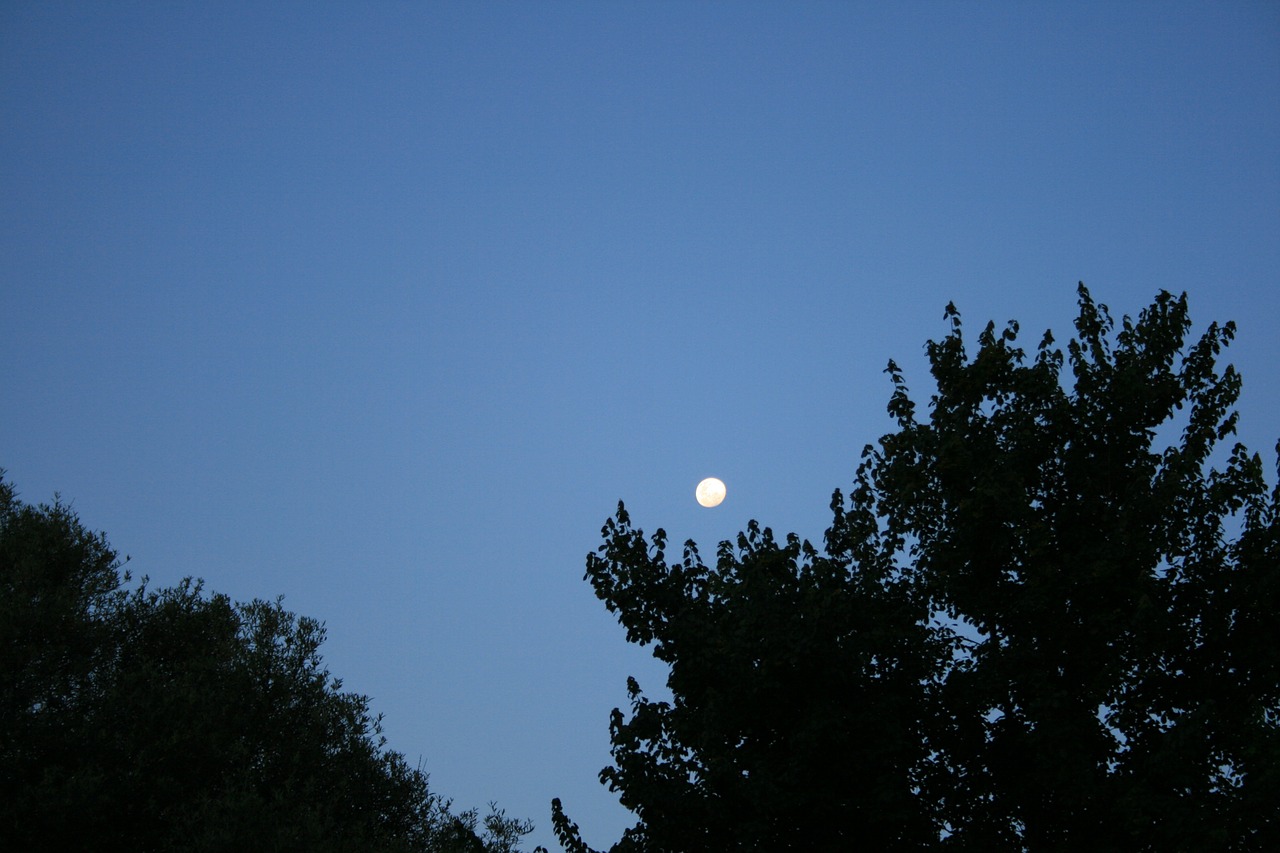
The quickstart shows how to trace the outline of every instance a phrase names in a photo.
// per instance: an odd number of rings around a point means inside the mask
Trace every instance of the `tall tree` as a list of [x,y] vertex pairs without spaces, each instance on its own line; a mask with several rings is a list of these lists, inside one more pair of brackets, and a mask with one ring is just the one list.
[[[1135,320],[1114,321],[1081,284],[1076,332],[1064,355],[1047,332],[1031,360],[1017,344],[1018,325],[986,326],[970,359],[955,306],[946,308],[951,331],[926,347],[937,388],[921,421],[900,369],[890,361],[892,433],[866,449],[848,498],[836,491],[822,553],[791,534],[783,545],[754,522],[707,567],[692,542],[669,564],[661,529],[647,542],[622,508],[603,528],[604,544],[587,562],[587,579],[628,633],[670,666],[671,702],[652,702],[630,681],[631,715],[615,710],[610,724],[615,764],[600,775],[639,819],[613,851],[919,849],[1026,850],[1257,849],[1280,840],[1280,658],[1266,619],[1280,604],[1280,492],[1267,493],[1260,458],[1241,447],[1218,448],[1235,431],[1239,375],[1215,364],[1235,327],[1213,325],[1189,348],[1187,298],[1163,293]],[[563,846],[576,853],[589,850],[557,801],[552,820]]]
[[531,825],[495,811],[480,826],[476,812],[452,813],[447,802],[428,789],[426,776],[388,748],[365,697],[345,691],[322,664],[319,649],[325,633],[317,621],[288,613],[278,601],[238,605],[191,582],[160,591],[126,587],[128,578],[103,534],[89,533],[65,504],[33,507],[18,501],[11,486],[0,480],[0,848],[18,850],[151,850],[404,851],[513,853]]
[[868,456],[860,475],[889,531],[909,542],[912,568],[932,608],[954,618],[964,653],[946,667],[937,698],[948,712],[926,789],[957,844],[978,849],[1256,849],[1258,835],[1276,833],[1277,712],[1280,702],[1276,652],[1259,620],[1277,599],[1276,494],[1266,492],[1261,459],[1239,446],[1217,449],[1235,430],[1240,377],[1230,365],[1219,372],[1216,361],[1236,330],[1214,324],[1189,348],[1185,343],[1190,324],[1186,298],[1163,293],[1135,321],[1125,317],[1117,334],[1109,312],[1080,287],[1076,335],[1067,345],[1070,381],[1063,376],[1064,356],[1047,333],[1031,363],[1016,345],[1017,325],[983,330],[975,357],[966,356],[958,311],[948,306],[951,334],[927,347],[936,386],[927,423],[917,420],[900,371],[890,366],[896,390],[890,408],[900,428]]

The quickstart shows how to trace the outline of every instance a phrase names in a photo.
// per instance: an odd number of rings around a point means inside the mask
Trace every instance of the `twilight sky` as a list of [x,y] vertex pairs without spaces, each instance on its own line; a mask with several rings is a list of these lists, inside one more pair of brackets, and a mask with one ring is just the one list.
[[[608,761],[608,711],[626,702],[626,676],[660,694],[664,673],[618,627],[582,579],[585,558],[620,498],[640,526],[698,540],[707,554],[751,520],[820,541],[832,490],[850,483],[861,447],[888,430],[886,360],[897,359],[922,404],[930,394],[921,345],[946,333],[942,307],[954,299],[974,337],[987,320],[1019,319],[1028,349],[1048,326],[1067,339],[1079,279],[1118,315],[1139,312],[1161,288],[1189,292],[1195,322],[1236,319],[1240,335],[1227,356],[1244,372],[1241,439],[1273,464],[1280,408],[1280,5],[1268,2],[994,3],[447,2],[138,4],[3,3],[0,14],[0,463],[27,502],[61,496],[159,586],[193,575],[237,600],[284,595],[287,608],[327,623],[326,662],[347,688],[370,695],[393,748],[423,762],[435,788],[463,808],[492,801],[539,824],[531,842],[552,845],[548,801],[559,795],[593,847],[608,846],[632,820],[595,778]],[[716,510],[698,507],[692,489],[707,474],[725,480],[729,498]]]

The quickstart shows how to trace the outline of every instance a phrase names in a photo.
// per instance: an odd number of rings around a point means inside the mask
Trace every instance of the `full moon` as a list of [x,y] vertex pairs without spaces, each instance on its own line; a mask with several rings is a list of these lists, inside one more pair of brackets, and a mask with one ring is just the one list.
[[725,484],[717,478],[709,477],[701,481],[696,487],[695,496],[698,503],[702,506],[708,508],[717,506],[724,500],[726,493]]

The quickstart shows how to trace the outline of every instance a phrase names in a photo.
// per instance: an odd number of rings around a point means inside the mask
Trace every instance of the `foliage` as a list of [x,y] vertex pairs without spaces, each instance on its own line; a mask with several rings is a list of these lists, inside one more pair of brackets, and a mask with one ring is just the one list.
[[448,803],[429,791],[425,774],[385,747],[379,718],[371,715],[366,697],[346,692],[322,665],[319,650],[325,631],[317,621],[285,612],[279,600],[238,605],[189,581],[170,589],[125,588],[129,579],[103,535],[88,533],[65,504],[32,507],[17,500],[11,486],[0,479],[0,821],[0,846],[9,849],[416,851],[512,853],[531,826],[494,810],[479,835],[475,811],[453,815]]
[[[1215,364],[1235,327],[1213,325],[1189,348],[1187,299],[1165,293],[1121,330],[1081,284],[1076,334],[1063,355],[1048,332],[1031,359],[1017,345],[1018,324],[985,328],[970,359],[955,306],[948,306],[949,335],[926,346],[937,390],[922,421],[898,366],[889,362],[895,431],[866,449],[848,498],[836,491],[822,553],[790,534],[783,545],[754,521],[707,566],[692,541],[670,562],[662,529],[647,541],[623,508],[603,528],[605,543],[588,557],[586,578],[635,641],[669,665],[670,702],[649,701],[630,679],[631,715],[614,710],[610,725],[614,762],[600,777],[639,818],[612,851],[921,849],[1000,850],[1259,850],[1280,842],[1280,659],[1267,618],[1280,606],[1280,489],[1267,493],[1260,458],[1240,447],[1217,449],[1235,431],[1240,376]],[[552,809],[557,838],[572,853],[589,851],[557,800]]]

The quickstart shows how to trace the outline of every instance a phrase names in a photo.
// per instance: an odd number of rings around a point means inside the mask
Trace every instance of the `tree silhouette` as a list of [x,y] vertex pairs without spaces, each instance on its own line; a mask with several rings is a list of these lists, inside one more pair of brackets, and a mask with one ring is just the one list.
[[[822,552],[790,534],[783,545],[754,521],[707,566],[692,541],[670,562],[662,529],[647,540],[623,508],[603,527],[604,545],[587,559],[587,579],[628,633],[668,665],[672,702],[650,702],[630,679],[631,713],[612,713],[613,764],[600,777],[639,818],[612,851],[811,850],[1177,850],[1260,849],[1280,843],[1280,662],[1269,617],[1280,605],[1280,492],[1267,492],[1260,458],[1240,447],[1217,449],[1235,431],[1239,375],[1215,366],[1235,327],[1213,325],[1189,348],[1187,298],[1161,293],[1136,321],[1123,317],[1120,330],[1081,284],[1076,332],[1064,355],[1047,332],[1032,358],[1017,346],[1018,325],[985,328],[970,359],[955,306],[947,306],[948,336],[926,346],[937,390],[922,421],[898,366],[889,363],[895,431],[865,449],[849,496],[836,492]],[[563,846],[574,853],[589,851],[557,800],[552,823]]]
[[65,504],[32,507],[17,500],[11,486],[0,479],[0,847],[12,850],[405,851],[513,853],[531,825],[494,810],[479,828],[476,811],[452,814],[449,803],[428,790],[426,776],[384,745],[379,718],[371,715],[366,697],[344,691],[323,665],[318,651],[325,634],[319,622],[284,611],[280,601],[235,605],[224,595],[205,595],[193,581],[159,591],[124,587],[128,579],[104,535],[89,533]]

